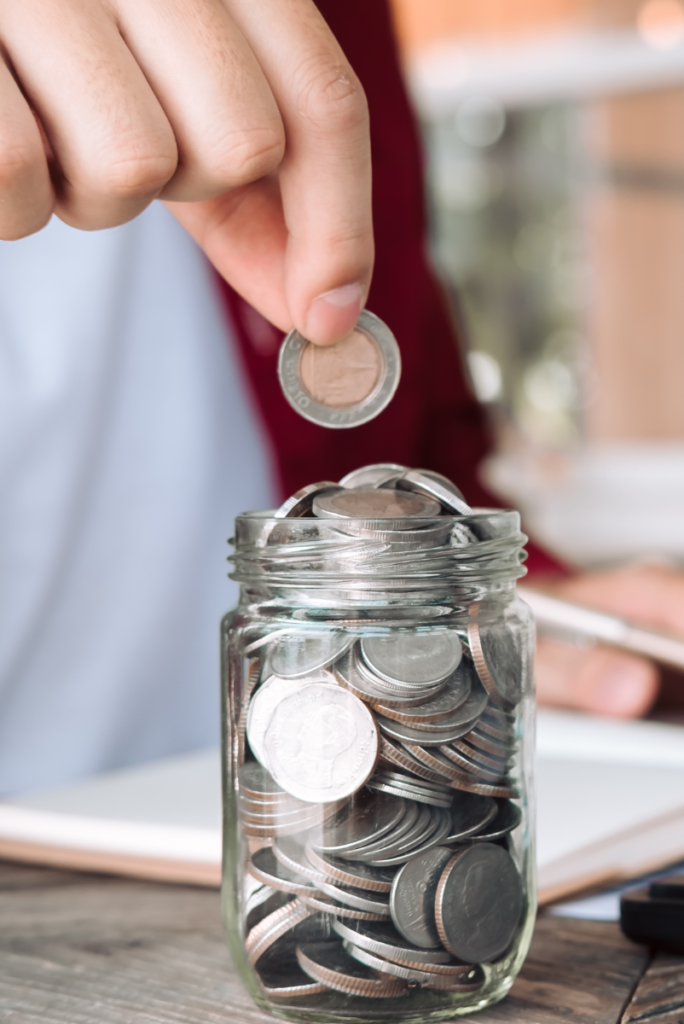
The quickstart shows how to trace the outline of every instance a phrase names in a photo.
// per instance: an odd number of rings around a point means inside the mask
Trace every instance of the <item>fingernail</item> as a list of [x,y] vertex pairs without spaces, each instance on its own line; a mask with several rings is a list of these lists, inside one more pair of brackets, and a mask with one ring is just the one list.
[[596,710],[605,714],[628,716],[643,713],[651,695],[652,687],[651,673],[648,668],[635,665],[612,669],[598,679],[594,694],[596,701]]
[[335,341],[349,332],[357,322],[361,309],[364,291],[360,284],[351,284],[321,294],[312,302],[307,319],[306,336],[315,342],[328,342]]

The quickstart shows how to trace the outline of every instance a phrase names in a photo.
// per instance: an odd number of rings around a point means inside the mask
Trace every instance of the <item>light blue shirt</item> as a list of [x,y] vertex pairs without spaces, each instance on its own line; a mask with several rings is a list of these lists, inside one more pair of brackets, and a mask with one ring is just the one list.
[[0,242],[0,794],[61,784],[98,771],[218,743],[218,622],[237,594],[226,576],[227,541],[237,512],[274,504],[270,450],[240,372],[231,332],[210,271],[200,251],[161,204],[156,203],[132,223],[104,232],[82,233],[54,219],[41,233],[17,242]]

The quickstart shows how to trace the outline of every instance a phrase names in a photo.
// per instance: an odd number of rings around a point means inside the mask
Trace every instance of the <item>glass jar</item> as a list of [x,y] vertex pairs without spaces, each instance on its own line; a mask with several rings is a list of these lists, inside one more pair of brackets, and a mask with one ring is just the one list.
[[224,836],[223,909],[227,942],[240,975],[258,1005],[277,1016],[302,1021],[425,1021],[468,1013],[501,1000],[509,990],[530,946],[536,907],[532,779],[534,700],[532,679],[533,627],[528,607],[516,596],[515,582],[524,572],[519,515],[513,511],[475,510],[469,516],[442,516],[380,529],[377,521],[273,517],[272,513],[249,513],[236,519],[233,578],[241,583],[239,605],[222,623]]

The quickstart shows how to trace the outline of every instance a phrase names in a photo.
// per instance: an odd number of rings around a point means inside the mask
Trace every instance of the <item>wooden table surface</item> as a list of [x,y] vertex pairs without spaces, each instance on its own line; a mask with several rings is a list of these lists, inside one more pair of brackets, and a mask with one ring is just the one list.
[[[166,885],[0,862],[0,1021],[9,1024],[222,1024],[262,1024],[274,1020],[255,1008],[233,970],[222,936],[218,893],[214,890]],[[475,1016],[479,1024],[566,1024],[684,1024],[684,958],[655,954],[622,938],[618,925],[544,916],[539,919],[528,961],[507,1000]]]

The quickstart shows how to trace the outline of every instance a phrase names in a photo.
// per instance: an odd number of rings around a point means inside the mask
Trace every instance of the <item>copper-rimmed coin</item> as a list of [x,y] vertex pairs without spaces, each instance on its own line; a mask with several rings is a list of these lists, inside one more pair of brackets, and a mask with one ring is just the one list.
[[389,909],[388,905],[377,911],[370,911],[353,908],[331,897],[321,896],[314,896],[307,894],[299,897],[303,903],[314,910],[320,911],[343,918],[347,918],[356,920],[377,921],[389,918]]
[[459,515],[470,515],[473,510],[466,502],[461,492],[448,478],[430,471],[415,469],[409,469],[396,482],[397,487],[423,494],[440,502],[447,512]]
[[309,878],[302,879],[300,875],[278,860],[270,847],[265,847],[253,853],[248,869],[251,875],[259,881],[271,888],[297,895],[310,893],[315,894],[321,888]]
[[284,395],[295,410],[305,418],[320,425],[332,428],[354,427],[367,422],[379,414],[391,401],[399,381],[401,370],[400,352],[394,336],[385,323],[367,310],[363,310],[354,330],[334,345],[324,346],[313,345],[296,330],[290,331],[281,345],[278,362],[278,375]]
[[378,976],[376,972],[355,960],[345,951],[341,941],[315,944],[304,944],[297,948],[297,956],[300,966],[309,976],[335,990],[345,994],[375,998],[386,998],[406,995],[409,990],[404,980],[386,975]]
[[369,487],[380,487],[396,480],[407,471],[407,467],[392,463],[382,463],[378,464],[372,464],[350,472],[339,481],[340,485],[346,488]]
[[477,620],[482,602],[476,602],[469,607],[468,640],[474,664],[480,679],[492,700],[499,702],[505,710],[514,708],[521,700],[523,668],[515,636],[505,622],[486,623]]
[[494,797],[509,798],[517,799],[520,795],[516,787],[509,783],[501,783],[497,785],[481,781],[478,777],[464,773],[457,778],[453,778],[449,784],[454,788],[469,793]]
[[269,770],[283,789],[302,800],[313,803],[330,803],[351,795],[361,788],[372,773],[378,756],[378,734],[373,716],[364,703],[339,686],[309,681],[300,685],[299,690],[284,697],[276,706],[265,730],[263,746]]
[[487,712],[482,714],[477,722],[477,730],[479,734],[484,734],[500,741],[507,743],[513,743],[517,740],[513,727],[509,724],[490,715],[489,705]]
[[432,699],[443,689],[444,684],[418,692],[414,689],[405,692],[400,688],[389,687],[383,681],[373,677],[360,658],[357,647],[348,654],[336,661],[333,671],[338,682],[372,707],[377,708],[384,706],[404,709],[423,704]]
[[[514,754],[510,753],[506,756],[501,756],[487,753],[479,746],[467,742],[465,737],[452,742],[451,746],[479,765],[495,770],[500,770],[504,773],[508,770],[514,762]],[[503,751],[504,747],[499,747],[499,751]],[[467,735],[472,737],[472,732]]]
[[392,975],[411,982],[422,983],[434,980],[434,976],[419,968],[408,967],[407,965],[387,960],[356,945],[349,940],[344,939],[343,943],[345,950],[355,959],[381,973]]
[[435,917],[438,932],[443,944],[458,958],[475,963],[490,962],[503,954],[509,946],[519,925],[523,907],[522,882],[510,855],[500,846],[484,843],[457,851],[445,867],[438,883],[435,901]]
[[313,500],[316,495],[340,489],[340,485],[330,481],[324,481],[307,485],[296,492],[283,503],[273,514],[273,518],[299,518],[311,514]]
[[245,948],[252,965],[269,946],[298,923],[311,915],[313,911],[297,900],[293,900],[271,913],[250,931],[245,941]]
[[499,784],[507,775],[505,765],[497,766],[495,770],[490,769],[478,761],[472,759],[450,745],[439,746],[439,752],[450,760],[460,770],[477,777],[483,781]]
[[354,641],[354,635],[341,631],[337,631],[314,635],[308,635],[304,632],[285,634],[278,637],[268,649],[268,665],[273,675],[288,679],[305,677],[328,666],[348,650]]
[[324,880],[327,876],[316,868],[305,852],[304,845],[292,837],[280,837],[275,839],[271,848],[274,856],[285,868],[294,873],[315,883]]
[[245,929],[247,934],[266,917],[274,911],[293,902],[294,896],[274,890],[267,886],[260,885],[245,899]]
[[392,794],[401,796],[407,799],[445,809],[449,809],[451,801],[449,796],[430,792],[411,789],[407,786],[392,782],[386,782],[378,778],[373,778],[368,784],[370,788],[381,793]]
[[[334,921],[333,928],[336,933],[356,946],[378,954],[386,959],[410,962],[423,969],[452,971],[453,966],[451,955],[442,947],[431,949],[416,947],[406,941],[390,922],[381,922],[375,923]],[[458,969],[463,972],[468,970],[468,965],[458,964]]]
[[382,524],[393,530],[410,530],[421,519],[439,517],[441,510],[438,503],[434,500],[410,493],[367,488],[343,489],[337,492],[319,495],[313,502],[313,510],[315,515],[320,518],[337,520],[338,525],[351,526],[354,519],[371,520],[375,528],[382,528]]
[[455,797],[451,807],[452,825],[449,835],[445,840],[445,844],[462,841],[483,831],[495,818],[497,814],[497,804],[493,798],[474,794],[460,793]]
[[480,722],[476,727],[463,737],[460,741],[500,759],[508,761],[514,758],[517,747],[517,744],[514,738],[505,740],[489,735],[480,728]]
[[317,877],[322,874],[326,877],[358,888],[385,893],[389,893],[394,873],[392,870],[372,867],[359,861],[351,863],[320,854],[307,844],[306,855]]
[[427,701],[423,701],[416,706],[410,707],[405,705],[394,706],[380,702],[374,705],[376,712],[386,718],[389,718],[418,729],[425,723],[433,724],[448,718],[467,700],[471,690],[471,682],[469,674],[462,672],[458,669],[448,680],[438,694]]
[[426,687],[437,685],[450,677],[457,669],[462,657],[462,645],[459,635],[451,630],[436,628],[425,632],[395,631],[384,636],[364,637],[361,641],[361,653],[366,664],[374,674],[392,684]]
[[485,841],[498,839],[509,833],[518,827],[522,820],[522,810],[516,805],[511,803],[507,800],[499,799],[497,803],[497,813],[491,822],[479,833],[473,837],[473,841]]
[[449,812],[442,808],[438,813],[442,816],[436,830],[423,842],[402,854],[394,856],[378,856],[370,860],[369,863],[380,866],[392,866],[401,864],[409,858],[413,858],[424,852],[442,844],[451,827],[451,821]]
[[440,774],[443,778],[452,780],[459,778],[462,773],[456,766],[456,765],[441,753],[441,748],[428,748],[414,744],[405,744],[404,748],[410,755],[418,760],[431,770]]
[[310,837],[310,845],[319,852],[337,855],[371,842],[388,833],[401,822],[408,810],[405,800],[397,796],[376,795],[366,792],[360,792],[354,797],[337,816],[330,820],[321,834]]
[[275,800],[288,796],[277,784],[268,770],[260,762],[253,761],[243,764],[238,773],[239,788],[240,796],[259,801],[264,800]]
[[369,911],[384,916],[389,916],[389,901],[388,896],[381,894],[370,894],[366,891],[350,888],[329,882],[321,882],[318,886],[323,894],[330,897],[336,901],[352,908]]
[[267,997],[279,999],[292,999],[321,994],[330,990],[323,983],[313,981],[300,967],[288,937],[277,941],[264,952],[256,966],[257,973],[261,989]]
[[361,859],[365,861],[373,860],[376,856],[385,857],[393,856],[405,850],[411,849],[420,842],[423,835],[432,833],[437,824],[433,822],[432,808],[427,805],[419,805],[417,816],[410,829],[406,830],[402,835],[398,836],[391,835],[371,846],[367,846],[355,853],[355,859]]
[[[412,792],[406,800],[406,812],[400,823],[393,829],[378,839],[358,844],[352,849],[342,851],[340,855],[346,860],[359,861],[378,852],[395,845],[398,840],[414,828],[415,824],[419,817],[422,806],[412,798]],[[411,792],[406,789],[407,795]]]
[[377,723],[382,732],[388,736],[403,743],[416,743],[426,746],[441,746],[461,737],[464,733],[470,730],[477,719],[471,712],[470,717],[465,717],[465,706],[467,702],[449,716],[449,718],[433,724],[443,726],[438,731],[435,727],[428,732],[426,728],[419,729],[380,715],[375,716]]
[[406,770],[426,780],[438,783],[447,781],[443,772],[438,772],[428,767],[416,758],[413,753],[407,750],[401,745],[393,742],[385,736],[381,736],[380,746],[381,759]]
[[390,896],[390,906],[393,923],[402,936],[413,946],[429,949],[440,947],[440,939],[435,922],[434,909],[435,894],[442,871],[453,855],[453,850],[441,847],[435,847],[413,858],[400,869],[394,879]]

